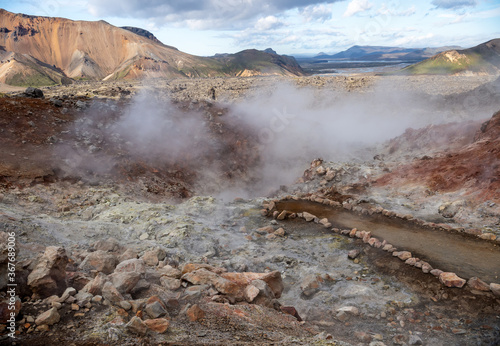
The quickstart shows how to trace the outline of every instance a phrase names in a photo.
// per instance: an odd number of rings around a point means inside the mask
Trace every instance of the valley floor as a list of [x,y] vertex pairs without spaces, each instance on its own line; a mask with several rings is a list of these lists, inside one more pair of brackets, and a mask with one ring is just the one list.
[[[243,78],[91,83],[82,82],[67,86],[43,88],[44,100],[10,93],[0,98],[0,225],[2,240],[14,232],[16,240],[16,339],[9,337],[7,282],[8,244],[2,241],[1,262],[0,344],[36,345],[57,343],[81,345],[213,344],[462,345],[494,345],[500,342],[500,281],[497,262],[478,267],[491,268],[477,278],[454,270],[462,264],[449,251],[438,268],[445,272],[455,271],[468,282],[460,289],[414,265],[422,260],[434,265],[432,253],[400,247],[386,252],[365,234],[357,233],[349,220],[388,220],[403,228],[419,227],[484,246],[493,256],[477,253],[473,261],[496,261],[500,252],[500,112],[500,84],[498,76],[442,76],[394,77],[358,76],[354,77]],[[347,214],[345,221],[319,219],[319,206]],[[303,210],[281,210],[279,200],[304,200]],[[412,250],[414,264],[401,260],[404,250]],[[307,223],[302,212],[318,213]],[[383,137],[371,136],[378,130],[387,131]],[[389,242],[373,230],[374,237]],[[398,236],[390,241],[397,248]]]

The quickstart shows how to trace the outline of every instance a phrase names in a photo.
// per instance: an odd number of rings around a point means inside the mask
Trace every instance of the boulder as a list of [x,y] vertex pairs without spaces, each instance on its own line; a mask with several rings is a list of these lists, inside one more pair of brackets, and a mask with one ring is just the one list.
[[117,258],[112,254],[101,250],[97,250],[97,251],[89,253],[86,257],[82,262],[79,267],[82,270],[88,270],[86,271],[96,270],[105,274],[109,274],[113,272],[117,264]]
[[286,210],[283,210],[282,212],[278,214],[277,219],[278,220],[284,220],[286,218],[287,214]]
[[63,293],[60,298],[58,298],[57,302],[63,302],[71,296],[73,296],[77,293],[76,289],[72,287],[68,287]]
[[114,286],[111,282],[107,281],[104,285],[102,289],[102,296],[111,303],[115,305],[119,304],[124,299],[122,295],[120,293]]
[[68,263],[68,259],[64,247],[48,246],[43,255],[38,262],[34,270],[28,275],[28,284],[34,293],[36,293],[43,297],[45,297],[56,294],[59,295],[63,293],[67,286],[66,281],[66,267]]
[[99,250],[107,252],[117,252],[121,251],[122,247],[117,239],[115,238],[110,237],[110,238],[104,240],[100,240],[94,243],[93,246],[94,250]]
[[466,280],[459,277],[454,273],[450,272],[444,272],[439,275],[439,279],[442,284],[448,287],[455,287],[460,288],[464,286],[466,282]]
[[24,92],[24,94],[26,97],[37,98],[44,98],[44,94],[43,91],[37,88],[32,87],[28,87]]
[[307,276],[302,280],[302,282],[300,286],[301,289],[303,294],[308,297],[313,295],[319,290],[320,284],[317,275],[312,274]]
[[160,276],[166,276],[171,278],[180,279],[182,275],[182,273],[180,270],[169,265],[167,265],[157,271],[162,275]]
[[166,332],[170,324],[169,320],[168,320],[164,318],[160,318],[156,319],[149,319],[142,322],[147,326],[148,329],[161,334]]
[[465,202],[461,201],[457,201],[452,203],[450,202],[443,203],[438,209],[439,214],[446,218],[453,218],[459,211]]
[[348,253],[348,258],[353,259],[357,258],[359,256],[360,252],[360,250],[358,249],[353,249],[355,250],[350,250]]
[[276,298],[280,298],[283,291],[284,287],[280,271],[274,271],[267,273],[253,273],[249,272],[235,273],[225,273],[221,274],[221,277],[229,280],[241,287],[244,287],[249,284],[254,280],[261,280],[265,282],[269,286],[273,293]]
[[166,255],[166,252],[162,249],[158,247],[157,248],[145,252],[142,258],[146,264],[146,265],[151,266],[156,266],[159,262],[160,261],[164,259]]
[[198,304],[195,304],[189,308],[186,312],[187,315],[190,321],[194,322],[204,318],[205,316],[205,311],[200,308]]
[[269,286],[265,281],[258,279],[257,280],[253,280],[249,286],[246,287],[252,286],[255,287],[259,290],[259,296],[261,296],[270,299],[275,299],[275,295],[271,288]]
[[49,310],[44,312],[37,317],[35,321],[36,325],[52,325],[60,321],[60,316],[57,310],[58,309],[54,307]]
[[303,218],[308,222],[309,222],[313,221],[316,217],[316,216],[307,212],[303,212],[302,215]]
[[146,325],[139,317],[135,316],[125,325],[126,330],[129,332],[140,335],[142,336],[146,334],[148,329],[147,325]]
[[351,306],[345,306],[336,310],[337,314],[338,313],[342,312],[347,313],[355,316],[359,315],[359,310],[357,307]]
[[104,274],[101,272],[99,272],[92,281],[89,282],[82,290],[82,291],[87,292],[93,295],[101,295],[102,291],[102,289],[106,281],[108,281],[108,277]]
[[412,256],[411,252],[405,251],[396,251],[392,253],[392,255],[399,258],[400,260],[405,261],[412,257]]
[[199,269],[186,273],[181,276],[182,280],[187,281],[195,285],[211,284],[220,278],[219,277],[216,273],[215,273],[204,268],[199,268]]
[[116,272],[108,276],[113,284],[117,290],[121,293],[130,293],[134,288],[141,278],[141,274],[136,272]]
[[162,286],[169,290],[174,291],[180,288],[181,286],[181,280],[174,278],[172,278],[167,276],[163,276],[160,278],[160,282]]
[[115,273],[124,272],[135,272],[141,274],[145,273],[146,269],[146,265],[143,259],[139,259],[133,258],[131,259],[125,260],[119,263],[114,270]]
[[138,255],[137,251],[134,250],[130,248],[127,248],[122,254],[118,256],[118,262],[120,263],[127,260],[132,259],[137,259]]
[[500,284],[494,283],[490,283],[490,289],[494,295],[500,297]]
[[487,292],[490,291],[490,287],[488,284],[476,277],[473,277],[468,280],[467,284],[470,288],[475,290]]
[[92,301],[93,295],[87,292],[81,291],[74,296],[74,298],[75,300],[80,307],[82,307]]
[[245,300],[250,303],[259,295],[260,291],[257,287],[251,284],[245,287],[244,294]]
[[159,300],[152,301],[147,303],[144,310],[151,318],[155,319],[164,316],[168,316],[168,312],[166,309],[165,305],[158,299]]

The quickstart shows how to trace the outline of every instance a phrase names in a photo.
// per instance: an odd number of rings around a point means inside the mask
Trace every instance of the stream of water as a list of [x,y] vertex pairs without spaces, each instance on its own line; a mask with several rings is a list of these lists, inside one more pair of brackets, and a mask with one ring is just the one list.
[[411,251],[413,256],[429,262],[433,267],[446,271],[454,272],[459,276],[467,279],[476,276],[487,282],[500,283],[500,247],[495,244],[477,239],[469,235],[436,230],[417,226],[399,219],[393,219],[380,215],[364,216],[339,208],[333,208],[313,202],[289,200],[277,203],[278,209],[294,212],[301,212],[306,211],[320,218],[327,218],[334,227],[345,229],[357,228],[359,230],[371,231],[372,235],[381,240],[385,240],[399,249]]

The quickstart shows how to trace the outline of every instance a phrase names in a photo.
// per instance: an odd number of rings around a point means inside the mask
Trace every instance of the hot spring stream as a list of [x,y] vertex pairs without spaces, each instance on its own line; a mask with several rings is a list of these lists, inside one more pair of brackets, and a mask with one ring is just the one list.
[[446,271],[454,272],[459,276],[467,279],[476,276],[487,282],[500,282],[500,247],[495,244],[477,239],[470,235],[454,233],[421,227],[398,219],[393,219],[380,215],[365,216],[356,214],[345,209],[328,207],[314,202],[289,200],[277,203],[278,210],[285,210],[293,212],[308,212],[320,218],[327,218],[334,227],[345,229],[357,228],[359,230],[371,231],[373,236],[381,240],[385,240],[400,250],[412,251],[413,256],[429,262],[433,267]]

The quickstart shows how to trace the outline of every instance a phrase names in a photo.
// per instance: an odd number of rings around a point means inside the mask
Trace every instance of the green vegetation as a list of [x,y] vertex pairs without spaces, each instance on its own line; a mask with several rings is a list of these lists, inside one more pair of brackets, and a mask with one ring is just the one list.
[[407,67],[396,73],[399,74],[403,74],[420,75],[424,74],[433,75],[443,75],[454,74],[468,70],[474,72],[480,72],[487,63],[477,54],[454,54],[452,60],[444,53],[441,54],[413,65]]
[[59,83],[55,81],[46,75],[39,73],[25,74],[21,73],[17,73],[6,80],[6,84],[15,86],[28,87],[37,87],[54,85]]

